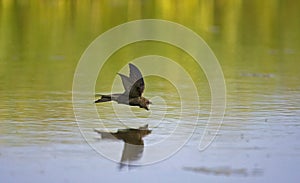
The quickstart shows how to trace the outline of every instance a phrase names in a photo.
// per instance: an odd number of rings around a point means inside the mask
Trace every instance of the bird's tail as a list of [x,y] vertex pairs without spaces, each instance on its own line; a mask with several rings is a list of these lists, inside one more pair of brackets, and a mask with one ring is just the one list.
[[110,95],[101,95],[101,98],[95,101],[94,103],[98,103],[111,101],[112,100],[112,96]]

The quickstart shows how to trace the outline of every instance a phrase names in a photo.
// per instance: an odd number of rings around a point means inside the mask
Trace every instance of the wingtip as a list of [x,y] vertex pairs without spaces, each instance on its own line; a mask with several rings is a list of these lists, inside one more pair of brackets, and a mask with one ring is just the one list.
[[[116,73],[120,76],[125,76],[124,74],[118,73]],[[126,76],[126,77],[127,77],[128,76]]]
[[137,68],[134,64],[130,63],[129,64],[130,69],[131,67],[136,68]]

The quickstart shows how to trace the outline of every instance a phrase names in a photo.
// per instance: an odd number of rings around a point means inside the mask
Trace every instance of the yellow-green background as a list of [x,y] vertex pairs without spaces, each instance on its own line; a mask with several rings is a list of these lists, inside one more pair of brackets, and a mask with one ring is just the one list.
[[[102,33],[117,25],[133,20],[149,18],[155,18],[173,21],[188,27],[199,34],[213,50],[223,67],[225,77],[240,77],[239,72],[244,71],[252,73],[274,73],[278,75],[288,75],[299,77],[299,57],[300,41],[299,1],[268,0],[264,1],[254,0],[234,0],[220,1],[206,0],[176,1],[172,0],[134,1],[111,0],[87,1],[65,1],[61,0],[35,1],[23,1],[1,0],[0,5],[0,68],[1,90],[22,92],[28,87],[34,90],[56,91],[58,90],[71,91],[73,74],[80,56],[91,42]],[[290,79],[275,83],[291,88],[297,87],[298,83]],[[150,46],[146,44],[134,54],[147,54]],[[179,53],[173,52],[171,48],[165,55],[171,57],[175,55],[183,56]]]

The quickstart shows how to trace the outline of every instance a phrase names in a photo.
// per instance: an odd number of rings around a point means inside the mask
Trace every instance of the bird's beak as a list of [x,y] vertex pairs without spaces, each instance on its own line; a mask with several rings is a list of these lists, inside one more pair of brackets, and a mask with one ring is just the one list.
[[149,104],[153,104],[150,100],[149,103]]

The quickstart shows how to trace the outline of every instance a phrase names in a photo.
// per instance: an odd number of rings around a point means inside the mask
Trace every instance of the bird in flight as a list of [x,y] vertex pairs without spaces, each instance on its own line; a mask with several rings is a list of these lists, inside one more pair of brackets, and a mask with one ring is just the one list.
[[130,63],[129,65],[130,71],[129,77],[119,73],[117,74],[121,77],[122,81],[125,91],[124,93],[115,94],[107,95],[101,95],[100,93],[101,98],[95,101],[95,103],[99,103],[111,101],[115,101],[119,103],[120,104],[124,104],[132,106],[138,106],[147,110],[149,110],[148,106],[153,103],[147,99],[142,96],[143,90],[144,92],[145,85],[142,74],[141,73],[139,69],[134,65]]

